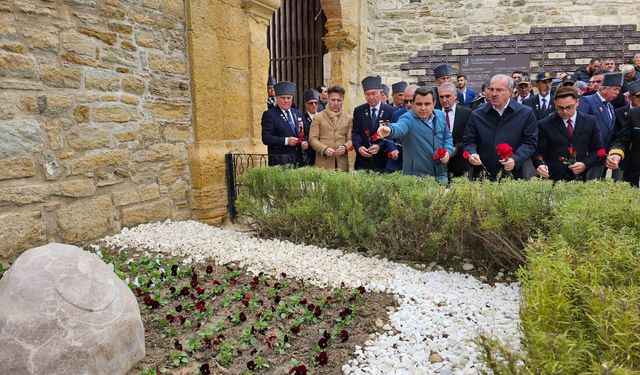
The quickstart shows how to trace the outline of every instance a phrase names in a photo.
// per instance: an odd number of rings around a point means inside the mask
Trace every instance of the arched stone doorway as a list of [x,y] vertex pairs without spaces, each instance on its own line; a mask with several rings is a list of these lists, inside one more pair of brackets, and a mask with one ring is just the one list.
[[[281,0],[239,0],[231,1],[191,0],[187,3],[187,35],[193,111],[194,144],[189,148],[189,160],[192,188],[192,218],[212,224],[221,224],[227,215],[227,196],[225,172],[225,154],[229,152],[266,152],[266,147],[262,146],[260,121],[266,95],[266,78],[268,74],[269,55],[265,37],[272,13],[281,5]],[[351,110],[359,97],[359,82],[367,73],[366,55],[367,45],[366,29],[367,0],[320,0],[327,17],[327,31],[325,42],[329,51],[325,57],[325,84],[340,84],[347,88],[346,109]]]

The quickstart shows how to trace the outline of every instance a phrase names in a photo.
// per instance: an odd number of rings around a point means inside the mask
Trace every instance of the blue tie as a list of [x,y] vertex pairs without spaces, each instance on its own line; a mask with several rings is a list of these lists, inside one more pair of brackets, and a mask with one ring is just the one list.
[[295,134],[297,134],[295,127],[295,125],[291,116],[290,111],[286,111],[286,115],[292,131]]
[[372,129],[375,129],[376,127],[376,119],[377,121],[376,114],[376,108],[374,107],[371,108],[372,125],[373,125]]
[[613,124],[613,118],[611,104],[605,101],[603,101],[606,113],[606,117],[608,121],[608,127],[611,128]]

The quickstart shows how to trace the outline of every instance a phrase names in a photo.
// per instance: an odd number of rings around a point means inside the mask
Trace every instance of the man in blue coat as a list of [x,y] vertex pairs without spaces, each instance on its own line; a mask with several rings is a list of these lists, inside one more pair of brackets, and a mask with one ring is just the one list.
[[581,113],[594,116],[599,127],[604,147],[609,150],[614,139],[615,113],[611,101],[616,98],[620,91],[623,83],[623,77],[622,73],[606,73],[603,77],[603,81],[595,94],[582,97],[579,104],[578,109]]
[[[398,122],[389,126],[381,126],[378,130],[378,135],[384,138],[393,137],[401,140],[403,147],[403,173],[408,175],[423,176],[432,176],[442,183],[447,184],[448,180],[446,165],[453,151],[453,144],[451,134],[446,126],[443,111],[434,110],[435,99],[433,91],[424,87],[416,89],[413,99],[413,109],[401,116]],[[441,147],[445,152],[440,158],[433,158]]]
[[296,109],[292,107],[293,97],[296,92],[296,87],[294,83],[286,81],[277,82],[274,87],[276,98],[276,106],[267,110],[263,113],[261,122],[262,126],[262,143],[268,146],[269,161],[269,165],[282,165],[293,164],[301,167],[303,161],[302,152],[308,149],[309,146],[307,141],[299,142],[300,134],[300,130],[304,128],[303,117],[301,113]]
[[457,74],[457,81],[456,85],[458,89],[463,95],[463,102],[459,103],[461,105],[465,107],[469,108],[472,101],[476,96],[477,92],[471,88],[467,88],[467,80],[466,75],[462,74]]
[[[473,176],[477,178],[486,167],[490,179],[495,179],[500,170],[511,172],[515,178],[521,177],[521,169],[524,162],[533,156],[537,146],[538,128],[532,109],[511,99],[514,83],[512,78],[506,75],[499,74],[492,77],[488,89],[488,102],[482,105],[472,112],[463,137],[464,148],[469,154],[469,162],[474,166]],[[506,143],[512,147],[514,153],[510,158],[499,159],[496,149],[496,145]]]
[[[538,144],[536,153],[532,159],[538,175],[555,181],[562,180],[584,180],[588,171],[600,161],[597,153],[602,147],[599,130],[594,117],[576,112],[580,95],[576,87],[562,86],[557,89],[554,99],[556,112],[538,122],[539,128]],[[575,150],[575,157],[569,154]]]
[[373,139],[381,122],[384,124],[390,122],[395,108],[381,101],[381,94],[382,86],[381,77],[377,76],[368,76],[362,81],[362,85],[367,103],[361,105],[355,108],[353,114],[353,123],[352,138],[353,146],[356,151],[355,170],[369,170],[382,173],[386,172],[387,155],[386,142]]

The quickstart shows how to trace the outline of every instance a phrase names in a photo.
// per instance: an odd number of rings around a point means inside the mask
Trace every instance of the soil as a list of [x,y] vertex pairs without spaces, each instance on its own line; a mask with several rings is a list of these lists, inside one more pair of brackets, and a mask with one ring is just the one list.
[[[282,275],[278,279],[262,276],[259,280],[232,265],[220,266],[205,264],[197,264],[186,267],[181,265],[175,277],[161,282],[158,278],[154,284],[136,291],[145,330],[146,357],[127,374],[138,374],[155,367],[167,369],[166,374],[198,374],[202,364],[207,363],[211,374],[287,374],[294,366],[290,360],[296,359],[309,370],[309,374],[340,374],[342,366],[352,358],[355,346],[363,346],[373,332],[382,332],[379,322],[388,323],[388,312],[397,309],[397,304],[393,295],[367,292],[361,293],[350,289],[322,289]],[[275,292],[290,308],[288,315],[271,319],[267,328],[244,337],[256,339],[251,343],[241,343],[240,339],[248,328],[260,320],[255,313],[265,314],[283,305],[276,303]],[[185,351],[191,338],[204,343],[202,348],[191,353],[186,364],[175,368],[171,362],[170,353],[176,353],[176,339]],[[206,328],[215,326],[219,322],[224,322],[225,329],[220,332],[214,333],[209,345],[197,335]],[[292,333],[291,328],[310,315],[308,304],[322,305],[319,318],[308,319],[300,325],[299,334]],[[220,358],[222,341],[233,344],[233,357],[230,363],[222,365]],[[249,361],[256,362],[258,356],[267,361],[269,368],[248,370]],[[325,349],[318,348],[318,341],[323,337],[322,329],[334,333]],[[314,364],[315,355],[324,349],[329,359],[326,365]],[[148,295],[167,304],[154,309],[143,300]],[[196,313],[195,302],[206,301],[206,315]],[[234,325],[230,318],[246,311],[246,321]],[[197,276],[197,286],[205,290],[200,296],[190,283],[194,272]],[[280,353],[276,351],[278,341],[283,342],[285,335],[290,346]],[[179,321],[179,314],[193,322],[194,328],[185,328]],[[170,260],[164,259],[159,266],[171,273],[171,264],[179,259]],[[119,268],[132,280],[141,273],[129,273],[124,263]],[[351,307],[353,313],[342,320],[340,313]],[[338,333],[343,329],[348,332],[348,338],[344,343]],[[130,252],[125,257],[140,258],[141,254]],[[245,296],[230,303],[229,296]],[[168,313],[174,316],[174,323],[167,322]],[[189,288],[185,297],[180,293],[183,287]],[[297,296],[301,303],[291,302],[290,298]],[[252,300],[253,311],[244,304]],[[169,290],[172,285],[176,288],[175,294]],[[273,335],[278,336],[269,343],[269,338]],[[218,281],[223,285],[214,285],[214,280]],[[327,296],[331,296],[331,302],[326,302]],[[199,322],[200,328],[195,327]]]

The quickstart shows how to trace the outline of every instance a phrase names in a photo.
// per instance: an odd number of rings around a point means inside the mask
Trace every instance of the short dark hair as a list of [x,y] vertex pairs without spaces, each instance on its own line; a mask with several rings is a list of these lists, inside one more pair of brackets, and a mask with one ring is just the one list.
[[458,78],[462,77],[466,80],[467,80],[467,76],[464,74],[458,74],[457,77]]
[[571,97],[577,100],[580,96],[578,89],[573,86],[561,86],[557,88],[557,89],[554,96],[554,100],[556,100],[562,98]]
[[426,96],[431,95],[433,101],[434,100],[435,102],[435,95],[434,90],[430,88],[425,86],[420,86],[422,87],[417,88],[415,92],[413,97],[414,103],[418,95],[419,96]]
[[594,57],[596,58],[592,58],[589,63],[590,65],[596,62],[596,61],[600,61],[602,60],[598,57]]
[[316,90],[320,93],[322,93],[324,87],[325,88],[327,87],[323,85],[321,85],[317,87]]
[[602,75],[607,73],[611,73],[606,69],[598,69],[593,72],[592,76],[597,75]]
[[[332,94],[333,93],[338,93],[342,95],[343,97],[345,94],[345,90],[342,86],[338,85],[335,85],[328,88],[328,95]],[[325,86],[320,86],[323,87]]]
[[516,70],[518,71],[513,71],[511,74],[512,77],[513,75],[514,74],[522,74],[524,76],[526,73],[522,71],[520,71]]

